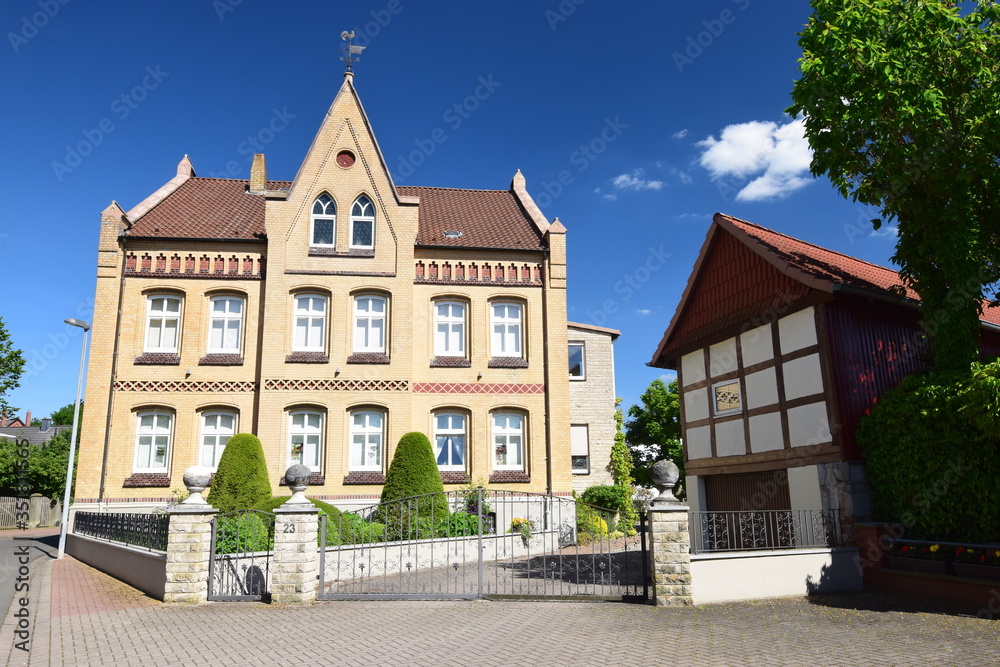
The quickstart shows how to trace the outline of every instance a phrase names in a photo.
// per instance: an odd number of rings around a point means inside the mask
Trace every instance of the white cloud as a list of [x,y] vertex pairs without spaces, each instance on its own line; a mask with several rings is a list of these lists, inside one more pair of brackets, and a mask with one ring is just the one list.
[[680,181],[685,184],[690,184],[693,180],[691,176],[687,172],[681,171],[677,173]]
[[714,179],[725,177],[752,178],[736,195],[736,199],[742,201],[757,201],[783,197],[812,182],[808,172],[811,156],[811,150],[805,137],[803,119],[798,117],[781,126],[773,122],[752,121],[728,126],[723,129],[718,140],[712,135],[695,145],[704,149],[699,161],[700,165],[708,170]]
[[671,136],[675,139],[679,139],[678,140],[682,139],[686,137],[688,133],[688,129],[683,129],[681,130],[676,132]]
[[676,215],[672,218],[676,220],[691,219],[711,219],[712,216],[709,214],[684,213],[682,214]]
[[637,308],[636,313],[640,315],[649,315],[652,311],[649,309],[638,309]]
[[617,195],[615,194],[604,194],[602,198],[608,201],[617,201]]
[[612,179],[612,184],[616,190],[636,191],[649,190],[659,190],[663,187],[663,182],[658,180],[648,180],[643,178],[644,172],[642,169],[636,169],[631,174],[625,173],[618,175]]
[[888,238],[895,239],[899,234],[898,225],[890,225],[884,224],[877,230],[873,230],[869,233],[869,237],[878,238]]

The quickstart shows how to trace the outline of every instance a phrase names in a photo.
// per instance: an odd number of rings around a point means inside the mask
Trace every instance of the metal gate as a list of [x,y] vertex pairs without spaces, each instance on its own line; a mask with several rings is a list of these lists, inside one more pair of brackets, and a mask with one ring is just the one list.
[[649,594],[645,531],[632,526],[628,531],[614,531],[613,513],[566,498],[544,495],[479,489],[433,494],[386,503],[353,512],[321,517],[319,599],[451,599],[500,598],[591,599],[646,601]]
[[274,545],[275,514],[256,510],[244,510],[216,516],[212,521],[212,536],[208,591],[208,599],[216,601],[270,601],[270,566]]

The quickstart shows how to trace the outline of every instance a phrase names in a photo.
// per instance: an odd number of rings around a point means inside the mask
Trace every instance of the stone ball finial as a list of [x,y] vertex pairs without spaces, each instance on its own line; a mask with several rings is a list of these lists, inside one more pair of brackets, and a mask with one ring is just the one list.
[[196,465],[188,468],[183,475],[183,482],[189,493],[189,497],[180,503],[192,505],[199,504],[207,504],[201,494],[208,485],[212,474],[211,470],[204,466]]
[[660,492],[659,496],[653,500],[653,503],[658,503],[679,504],[680,501],[673,495],[673,490],[676,486],[680,478],[679,468],[672,461],[666,460],[660,460],[653,464],[651,471],[651,478],[653,483]]
[[303,504],[309,502],[304,493],[308,486],[312,473],[309,467],[302,464],[294,464],[287,469],[285,475],[285,481],[293,493],[291,497],[285,504]]

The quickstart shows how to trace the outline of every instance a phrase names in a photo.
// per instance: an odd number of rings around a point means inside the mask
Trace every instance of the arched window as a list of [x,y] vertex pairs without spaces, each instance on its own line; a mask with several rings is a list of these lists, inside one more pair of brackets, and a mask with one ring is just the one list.
[[167,353],[178,353],[182,301],[180,297],[154,294],[147,297],[146,340],[144,352]]
[[380,411],[368,410],[359,410],[351,412],[350,470],[369,471],[382,471],[382,455],[384,435],[384,413]]
[[210,299],[209,333],[208,353],[220,353],[239,354],[241,347],[241,335],[244,300],[236,296],[218,296]]
[[351,212],[351,248],[362,249],[374,249],[374,234],[375,218],[374,207],[370,199],[366,195],[361,195],[354,202]]
[[294,298],[294,320],[293,351],[317,351],[321,352],[325,350],[325,342],[327,299],[324,295],[310,294],[296,294]]
[[336,207],[332,198],[324,192],[314,202],[311,219],[311,246],[335,247],[335,231]]
[[495,412],[493,418],[494,462],[493,466],[494,470],[524,470],[524,419],[521,414],[514,412]]
[[446,471],[464,471],[466,456],[466,416],[460,413],[442,412],[434,415],[435,455],[439,470]]
[[522,307],[520,303],[504,302],[492,302],[491,307],[491,322],[492,326],[491,345],[491,352],[493,357],[522,357]]
[[323,426],[323,413],[304,410],[289,413],[289,456],[290,464],[302,464],[308,466],[312,472],[319,472],[321,459]]
[[236,414],[229,412],[207,412],[202,415],[201,440],[201,460],[200,465],[216,470],[222,453],[227,442],[235,434],[236,426]]
[[435,356],[465,356],[465,327],[466,307],[464,303],[455,301],[436,301],[434,305],[435,337]]
[[155,410],[137,413],[136,439],[134,472],[164,472],[168,469],[169,454],[172,432],[173,414],[163,411]]
[[385,341],[387,301],[384,297],[373,295],[359,295],[354,298],[354,352],[359,353],[371,352],[376,353],[385,353],[386,348]]

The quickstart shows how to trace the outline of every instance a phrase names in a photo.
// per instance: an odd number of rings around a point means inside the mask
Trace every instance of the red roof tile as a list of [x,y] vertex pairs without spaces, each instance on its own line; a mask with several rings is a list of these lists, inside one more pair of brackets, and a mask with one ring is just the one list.
[[[139,218],[127,232],[127,236],[140,237],[232,239],[239,240],[265,238],[264,218],[265,197],[246,193],[249,180],[193,177],[182,184],[176,190]],[[286,181],[269,181],[268,189],[288,188],[291,183]]]
[[[416,243],[420,245],[465,248],[527,249],[532,250],[547,248],[542,236],[511,190],[475,190],[406,186],[397,186],[400,196],[416,196],[420,198],[419,213],[419,228]],[[446,237],[445,232],[461,232],[461,236]]]

